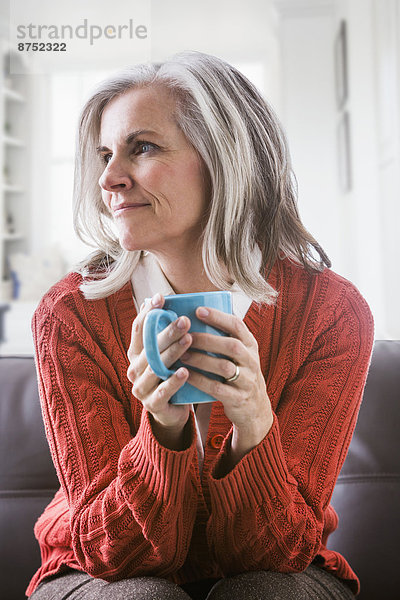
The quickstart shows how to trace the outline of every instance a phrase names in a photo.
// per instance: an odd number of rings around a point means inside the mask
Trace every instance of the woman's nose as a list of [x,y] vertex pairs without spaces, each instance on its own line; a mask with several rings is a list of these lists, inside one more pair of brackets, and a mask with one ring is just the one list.
[[130,173],[124,167],[121,163],[113,160],[111,160],[107,165],[99,180],[99,184],[102,189],[109,192],[117,191],[121,189],[130,189],[134,183]]

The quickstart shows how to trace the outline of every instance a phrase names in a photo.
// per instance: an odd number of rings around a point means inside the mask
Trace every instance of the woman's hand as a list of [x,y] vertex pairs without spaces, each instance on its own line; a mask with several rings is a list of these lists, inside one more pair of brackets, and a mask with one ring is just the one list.
[[[132,390],[133,395],[141,401],[144,407],[152,416],[153,433],[161,444],[166,447],[175,450],[181,449],[183,441],[183,430],[188,419],[190,411],[190,405],[177,406],[168,403],[171,397],[185,382],[188,378],[188,370],[182,367],[166,380],[160,383],[160,379],[153,372],[148,364],[143,345],[143,326],[146,315],[153,308],[161,308],[164,303],[164,299],[160,294],[156,294],[151,301],[142,306],[132,326],[131,341],[128,353],[130,363],[127,373],[128,379],[133,383]],[[192,338],[188,331],[190,327],[190,320],[186,317],[181,317],[163,330],[158,336],[158,340],[160,351],[164,364],[169,367],[182,356],[192,342]]]
[[239,377],[233,382],[222,382],[214,380],[195,371],[190,371],[189,383],[211,395],[222,402],[225,413],[234,426],[229,459],[231,469],[248,452],[262,441],[271,428],[273,421],[273,414],[264,379],[260,366],[257,342],[242,320],[235,316],[211,308],[199,307],[195,315],[202,321],[229,334],[229,337],[203,333],[192,333],[191,349],[201,350],[223,355],[228,358],[219,358],[196,352],[188,351],[183,355],[181,360],[190,367],[196,367],[219,375],[228,380],[236,374],[236,364],[239,368]]

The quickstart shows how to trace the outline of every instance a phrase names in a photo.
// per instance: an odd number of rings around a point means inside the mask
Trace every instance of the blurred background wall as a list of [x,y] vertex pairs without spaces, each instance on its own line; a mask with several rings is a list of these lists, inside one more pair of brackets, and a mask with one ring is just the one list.
[[[299,206],[303,221],[329,254],[335,271],[354,282],[369,302],[375,317],[377,338],[400,338],[399,283],[400,164],[400,0],[213,0],[153,0],[148,3],[150,60],[162,60],[181,50],[197,50],[215,54],[240,68],[257,86],[274,107],[286,131],[299,188]],[[0,303],[10,307],[5,314],[5,338],[0,353],[32,353],[29,326],[31,315],[42,293],[90,251],[73,235],[71,206],[75,130],[79,110],[94,84],[115,70],[138,60],[134,52],[111,56],[105,40],[95,60],[83,53],[78,62],[64,56],[55,69],[28,75],[8,75],[6,63],[10,49],[9,2],[0,1],[0,31],[3,65],[0,118],[4,121],[1,136],[0,222],[1,262]],[[115,0],[112,5],[114,22],[126,16],[126,2]],[[77,3],[71,7],[75,16],[83,19],[88,13]],[[94,16],[108,10],[109,3],[96,1]]]

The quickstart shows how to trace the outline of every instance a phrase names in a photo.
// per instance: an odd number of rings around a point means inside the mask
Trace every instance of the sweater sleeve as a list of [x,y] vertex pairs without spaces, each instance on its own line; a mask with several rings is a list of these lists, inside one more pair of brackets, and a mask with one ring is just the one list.
[[307,568],[316,556],[321,546],[324,524],[329,517],[329,504],[335,483],[346,455],[356,421],[370,360],[373,338],[373,325],[369,307],[352,286],[343,303],[325,321],[325,327],[316,335],[309,353],[294,376],[286,383],[280,396],[271,430],[260,444],[251,451],[226,475],[219,476],[219,468],[230,442],[228,437],[209,480],[212,510],[208,525],[208,538],[225,575],[251,570],[272,570],[280,572],[299,572]]
[[[60,318],[59,312],[41,307],[34,316],[33,325],[40,393],[45,427],[53,459],[69,510],[71,542],[75,557],[82,570],[93,576],[112,581],[123,578],[148,574],[164,576],[177,571],[186,559],[197,507],[197,494],[193,473],[193,459],[195,455],[195,433],[192,415],[187,425],[187,447],[180,452],[168,450],[159,444],[153,434],[147,411],[143,410],[138,431],[132,431],[111,375],[112,367],[99,346],[79,319],[68,313]],[[47,533],[42,543],[51,545],[51,535]]]

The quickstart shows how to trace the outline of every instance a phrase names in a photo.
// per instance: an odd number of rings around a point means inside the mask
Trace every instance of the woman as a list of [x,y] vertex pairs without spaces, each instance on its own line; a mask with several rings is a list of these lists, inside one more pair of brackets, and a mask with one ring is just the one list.
[[[76,230],[100,249],[84,263],[81,273],[71,273],[47,293],[35,313],[33,327],[45,426],[61,488],[36,524],[35,532],[42,550],[42,565],[27,590],[35,600],[70,598],[171,598],[246,599],[353,598],[360,584],[345,558],[326,547],[328,536],[337,526],[337,517],[329,502],[352,435],[366,377],[373,338],[372,318],[364,300],[351,284],[331,271],[328,257],[299,221],[287,146],[276,117],[252,84],[234,68],[213,56],[188,52],[160,65],[137,66],[102,84],[85,106],[81,115],[76,174]],[[198,317],[228,333],[228,337],[189,333],[190,321],[183,316],[159,335],[164,362],[169,366],[180,357],[185,366],[163,383],[149,369],[142,343],[143,320],[150,309],[163,306],[165,294],[231,289],[235,315],[199,308]],[[187,381],[212,394],[218,402],[198,406],[197,410],[169,404],[169,397]],[[190,368],[197,367],[224,376],[224,383],[214,381]],[[225,359],[200,354],[192,348],[223,354]]]

